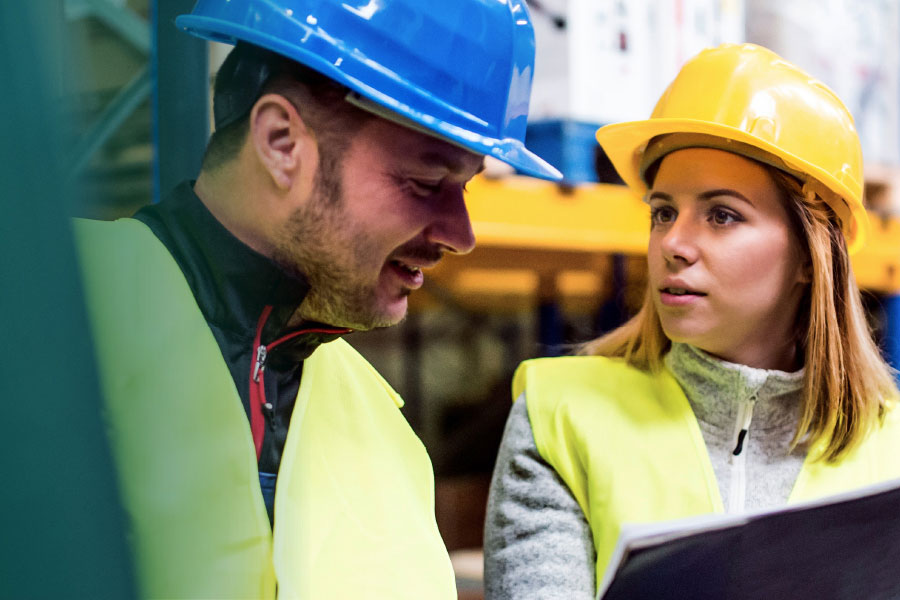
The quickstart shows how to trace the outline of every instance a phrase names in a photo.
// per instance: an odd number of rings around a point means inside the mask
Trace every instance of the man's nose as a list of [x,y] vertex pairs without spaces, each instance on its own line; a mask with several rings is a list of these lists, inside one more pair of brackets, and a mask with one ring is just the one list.
[[432,221],[425,230],[424,234],[428,241],[442,246],[445,251],[457,254],[466,254],[474,248],[475,238],[462,189],[446,190],[440,201],[436,203]]

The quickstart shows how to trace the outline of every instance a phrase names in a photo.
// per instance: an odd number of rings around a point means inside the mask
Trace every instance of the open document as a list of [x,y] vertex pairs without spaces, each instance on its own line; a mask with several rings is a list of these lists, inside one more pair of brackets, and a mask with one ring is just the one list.
[[776,509],[737,515],[706,515],[682,520],[640,525],[624,525],[596,598],[603,600],[683,599],[704,600],[784,599],[791,600],[900,600],[900,479],[819,500]]

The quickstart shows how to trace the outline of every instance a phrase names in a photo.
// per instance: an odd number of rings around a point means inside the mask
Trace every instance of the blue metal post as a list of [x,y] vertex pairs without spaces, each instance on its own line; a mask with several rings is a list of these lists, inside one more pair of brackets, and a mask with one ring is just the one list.
[[[896,369],[900,370],[900,295],[884,296],[883,302],[885,321],[883,337],[883,349],[887,362]],[[898,384],[900,384],[900,376],[898,376]]]
[[183,180],[197,178],[209,133],[209,88],[208,51],[206,43],[177,29],[174,22],[176,16],[190,12],[195,0],[154,0],[151,9],[152,48],[151,53],[151,77],[154,82],[152,100],[154,154],[153,169],[153,200],[157,201]]
[[558,356],[562,354],[565,334],[565,321],[562,309],[560,305],[560,297],[555,273],[541,273],[538,292],[537,322],[538,332],[538,340],[541,356]]
[[599,307],[595,316],[594,329],[595,336],[599,336],[612,330],[623,324],[629,317],[625,300],[625,294],[627,282],[625,256],[621,254],[615,254],[611,257],[612,269],[612,291],[610,297]]

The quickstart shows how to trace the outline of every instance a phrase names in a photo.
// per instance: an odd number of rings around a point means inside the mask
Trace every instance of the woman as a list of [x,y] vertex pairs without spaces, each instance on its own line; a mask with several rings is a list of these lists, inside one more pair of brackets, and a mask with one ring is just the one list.
[[515,374],[513,405],[494,475],[486,525],[485,572],[487,598],[592,598],[624,522],[652,522],[712,512],[741,512],[814,498],[900,476],[900,411],[890,410],[898,392],[869,332],[848,255],[863,243],[868,222],[862,204],[862,154],[850,114],[830,90],[768,50],[754,45],[726,45],[700,53],[686,64],[659,101],[650,120],[603,127],[596,136],[625,182],[650,204],[651,228],[648,250],[648,291],[641,311],[622,327],[582,347],[581,356],[526,361]]

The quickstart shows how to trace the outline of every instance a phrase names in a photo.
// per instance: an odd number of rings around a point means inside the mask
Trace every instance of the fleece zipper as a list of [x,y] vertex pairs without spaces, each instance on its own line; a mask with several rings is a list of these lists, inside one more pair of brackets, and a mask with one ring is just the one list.
[[744,511],[746,503],[746,489],[747,485],[746,464],[746,447],[748,443],[749,428],[752,421],[753,410],[759,394],[755,391],[748,399],[739,403],[734,431],[734,448],[730,457],[731,469],[730,486],[728,508],[728,513],[739,513]]

